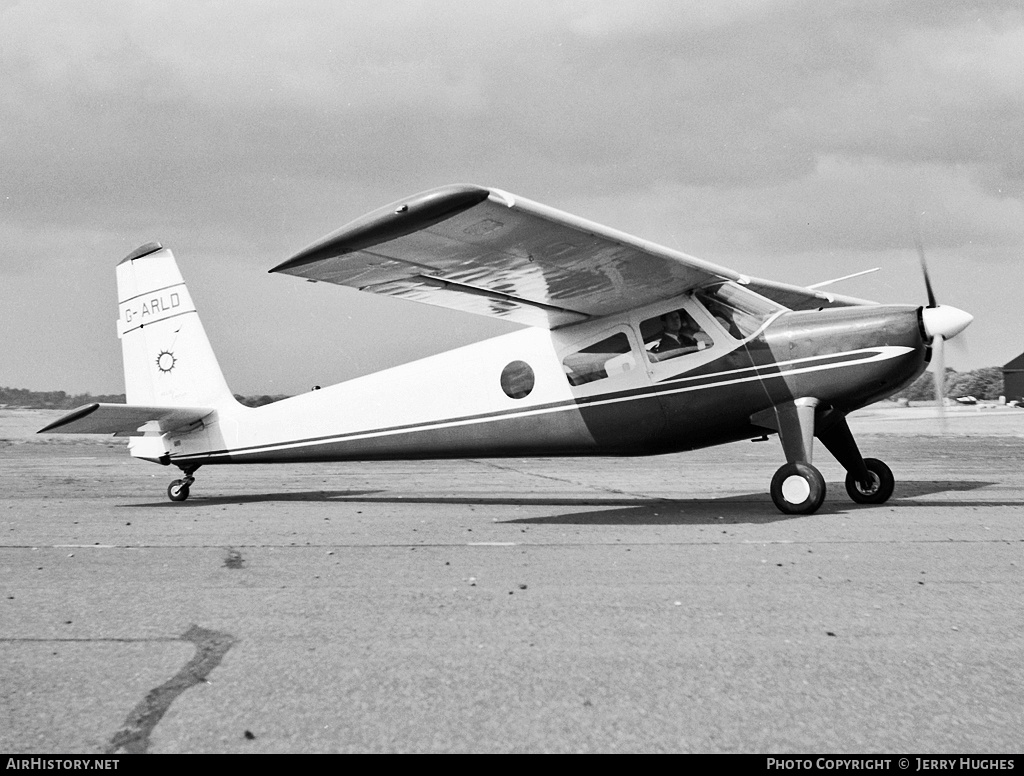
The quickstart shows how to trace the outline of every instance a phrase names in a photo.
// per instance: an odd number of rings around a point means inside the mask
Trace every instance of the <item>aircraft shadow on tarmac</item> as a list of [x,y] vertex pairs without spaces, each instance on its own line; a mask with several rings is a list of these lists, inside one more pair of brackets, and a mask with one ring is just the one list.
[[[665,525],[743,523],[763,524],[808,517],[804,515],[785,515],[774,510],[769,497],[761,492],[714,499],[638,499],[620,509],[607,509],[533,518],[521,518],[499,522],[534,524],[654,525]],[[971,481],[946,481],[941,483],[925,482],[906,482],[898,489],[888,506],[995,506],[996,502],[937,501],[930,499],[916,501],[911,499],[946,492],[975,490],[995,483]],[[835,494],[837,490],[843,495],[827,499],[818,511],[818,515],[840,514],[880,508],[869,505],[858,505],[847,499],[840,483],[830,483],[830,492]],[[611,506],[617,502],[609,500],[606,505]]]
[[[188,501],[179,503],[167,501],[159,501],[118,505],[123,508],[150,508],[183,509],[257,503],[284,502],[320,502],[373,500],[366,494],[374,494],[382,492],[378,490],[316,490],[312,491],[300,491],[247,494],[227,496],[212,496],[192,495]],[[402,499],[392,499],[398,502]]]
[[[804,518],[804,515],[785,515],[774,510],[767,493],[742,494],[718,499],[698,498],[673,499],[623,495],[572,498],[536,496],[478,496],[390,495],[380,490],[317,490],[289,492],[206,497],[196,496],[183,503],[161,502],[121,505],[134,508],[191,509],[216,506],[277,502],[355,503],[554,507],[591,507],[586,510],[544,516],[516,518],[498,522],[518,524],[670,525],[676,524],[765,523]],[[974,491],[995,484],[991,481],[907,481],[899,483],[895,494],[886,506],[915,507],[1020,506],[1022,502],[1007,503],[994,501],[935,500],[927,497],[945,493]],[[829,483],[829,496],[819,511],[820,516],[881,508],[870,505],[857,505],[848,500],[841,483]]]

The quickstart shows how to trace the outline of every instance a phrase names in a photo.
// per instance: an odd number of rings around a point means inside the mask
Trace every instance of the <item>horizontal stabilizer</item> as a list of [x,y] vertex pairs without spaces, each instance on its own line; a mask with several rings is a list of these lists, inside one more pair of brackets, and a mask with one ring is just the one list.
[[36,433],[71,433],[112,434],[116,436],[140,436],[186,430],[214,412],[212,408],[144,406],[104,403],[93,403],[79,407]]

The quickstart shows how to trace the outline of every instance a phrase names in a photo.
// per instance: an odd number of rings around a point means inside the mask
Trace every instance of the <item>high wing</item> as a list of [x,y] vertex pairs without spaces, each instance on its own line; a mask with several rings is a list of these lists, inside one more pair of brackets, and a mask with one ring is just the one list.
[[111,434],[118,436],[143,436],[147,433],[157,434],[184,430],[194,425],[215,411],[211,408],[157,407],[102,403],[92,403],[78,408],[43,428],[38,433],[78,433]]
[[794,310],[865,303],[809,289],[750,278],[734,271],[496,189],[470,185],[453,185],[424,192],[370,213],[332,233],[270,270],[477,314],[482,314],[532,326],[555,328],[632,309],[715,282],[734,280]]

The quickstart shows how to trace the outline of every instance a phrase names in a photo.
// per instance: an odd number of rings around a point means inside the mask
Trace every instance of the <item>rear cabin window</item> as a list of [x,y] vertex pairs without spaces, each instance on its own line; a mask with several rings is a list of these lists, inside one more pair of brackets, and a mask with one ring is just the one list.
[[503,370],[500,376],[500,385],[505,394],[513,399],[522,399],[531,393],[535,384],[535,374],[532,368],[525,361],[517,360],[509,363]]
[[698,290],[694,295],[731,336],[737,339],[744,339],[753,335],[771,315],[783,309],[773,302],[730,283]]
[[573,353],[563,358],[563,367],[570,385],[577,386],[633,370],[636,362],[631,350],[629,341],[625,333],[618,333]]
[[694,319],[686,310],[681,309],[667,312],[657,317],[647,319],[641,322],[640,330],[649,361],[658,362],[705,350],[715,345],[713,339]]

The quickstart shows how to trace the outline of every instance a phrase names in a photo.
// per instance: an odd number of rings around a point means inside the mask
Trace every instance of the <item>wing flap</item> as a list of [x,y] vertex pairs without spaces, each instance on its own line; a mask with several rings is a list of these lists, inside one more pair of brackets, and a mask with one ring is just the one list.
[[93,403],[76,409],[45,427],[36,433],[69,433],[112,434],[116,436],[140,436],[186,430],[195,425],[215,411],[211,408],[161,407],[101,403]]

